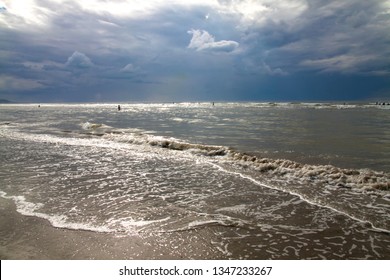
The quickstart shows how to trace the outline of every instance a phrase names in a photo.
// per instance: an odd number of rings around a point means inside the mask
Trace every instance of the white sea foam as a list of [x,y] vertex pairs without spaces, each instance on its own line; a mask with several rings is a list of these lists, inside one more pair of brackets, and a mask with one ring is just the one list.
[[224,224],[222,225],[226,224],[219,220],[206,220],[204,221],[197,221],[191,222],[188,224],[188,228],[197,228],[206,226],[211,225],[213,225]]
[[81,127],[85,130],[91,130],[95,129],[100,128],[104,125],[103,124],[99,124],[87,122],[83,123],[82,122]]
[[181,122],[187,122],[185,119],[177,117],[173,118],[172,119],[172,120],[180,123]]
[[216,210],[218,212],[229,212],[240,213],[245,211],[248,207],[248,205],[242,204],[238,205],[236,205],[227,207],[223,207]]
[[369,224],[375,231],[390,233],[390,229],[388,229],[377,227],[370,221],[361,219],[353,215],[323,203],[309,199],[301,194],[290,190],[286,190],[285,188],[274,185],[269,185],[262,183],[251,177],[242,173],[228,170],[217,164],[210,162],[211,165],[226,173],[235,175],[250,181],[260,186],[272,189],[274,189],[294,195],[298,197],[302,200],[308,203],[319,207],[326,208],[343,215],[348,217],[354,220],[365,224]]
[[[97,139],[67,138],[44,134],[29,134],[13,130],[1,129],[3,136],[8,137],[27,139],[39,142],[61,143],[69,145],[81,145],[121,149],[130,149],[133,147],[125,144],[133,144],[153,146],[174,150],[183,151],[187,151],[195,155],[218,156],[224,156],[228,155],[231,159],[244,165],[249,165],[260,172],[283,178],[295,178],[296,180],[326,182],[327,185],[343,188],[371,189],[386,190],[390,189],[390,179],[388,175],[382,172],[376,172],[369,170],[363,170],[343,169],[332,166],[321,166],[302,164],[290,160],[262,158],[256,157],[233,151],[227,147],[188,143],[172,137],[165,137],[152,135],[140,132],[132,133],[116,133],[104,132],[104,139]],[[108,126],[101,124],[94,124],[87,122],[81,125],[87,129],[99,130],[101,128],[107,130]]]
[[[211,157],[211,165],[219,162],[215,156],[223,156],[223,164],[227,162],[240,167],[248,167],[256,171],[261,176],[272,177],[272,183],[266,185],[260,183],[255,179],[245,174],[238,169],[234,173],[263,186],[280,190],[296,195],[306,201],[318,206],[325,207],[352,217],[356,220],[369,223],[379,231],[383,228],[375,226],[371,221],[364,220],[335,206],[330,206],[326,200],[320,200],[313,196],[307,196],[295,189],[287,188],[286,184],[297,184],[305,185],[312,184],[323,185],[324,190],[332,191],[332,188],[364,190],[389,190],[390,180],[387,173],[364,170],[341,169],[333,166],[319,166],[303,164],[287,160],[263,158],[256,157],[233,151],[227,147],[196,144],[189,143],[170,137],[155,136],[143,133],[128,133],[116,134],[106,133],[103,138],[90,138],[92,139],[56,137],[58,136],[39,134],[29,134],[10,129],[8,130],[2,136],[40,142],[58,144],[81,146],[88,146],[102,148],[117,149],[125,151],[131,151],[135,155],[143,151],[132,144],[143,145],[146,147],[156,147],[178,152],[180,153],[164,153],[177,157],[188,157],[195,156],[193,160],[200,160],[199,155],[204,156]],[[62,218],[57,221],[57,225],[63,223]],[[208,162],[207,157],[205,162]],[[374,209],[373,207],[366,207]]]
[[120,227],[124,229],[126,232],[131,233],[138,233],[143,231],[145,227],[146,227],[153,224],[165,222],[171,219],[170,217],[154,220],[137,220],[130,218],[115,219],[115,218],[108,221],[109,224],[116,224],[114,225],[120,224]]
[[230,157],[236,162],[244,166],[249,166],[253,168],[257,171],[263,174],[267,174],[278,177],[283,179],[290,178],[300,181],[304,183],[309,182],[316,182],[341,188],[350,188],[366,190],[390,190],[390,175],[383,172],[378,172],[366,169],[359,170],[338,168],[330,165],[315,165],[303,164],[289,160],[279,159],[261,158],[245,154],[232,151],[229,152]]
[[0,196],[4,198],[13,200],[17,208],[17,212],[23,215],[37,217],[49,221],[52,226],[58,228],[62,228],[76,230],[81,230],[98,232],[105,233],[113,232],[115,231],[105,226],[96,226],[91,224],[85,223],[80,223],[69,221],[68,217],[64,215],[52,215],[40,212],[38,211],[45,205],[41,203],[34,203],[27,201],[25,197],[20,195],[16,196],[9,196],[4,192],[0,190]]

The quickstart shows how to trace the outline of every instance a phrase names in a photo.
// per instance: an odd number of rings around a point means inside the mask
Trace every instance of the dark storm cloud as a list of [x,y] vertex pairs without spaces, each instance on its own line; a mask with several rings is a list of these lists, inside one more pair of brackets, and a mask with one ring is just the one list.
[[387,30],[390,24],[389,8],[385,1],[308,1],[308,6],[298,17],[288,22],[270,20],[271,22],[259,27],[248,31],[250,36],[252,31],[256,33],[251,37],[262,38],[261,42],[254,46],[254,50],[259,49],[264,51],[263,55],[266,60],[290,72],[310,69],[327,72],[376,74],[386,72],[390,64],[389,47],[390,34]]
[[[76,96],[84,95],[84,100],[135,99],[157,100],[218,98],[223,99],[267,99],[288,97],[336,99],[341,96],[345,97],[344,89],[350,90],[350,99],[365,97],[361,88],[356,89],[359,94],[353,95],[354,83],[363,77],[371,87],[364,87],[367,97],[374,91],[386,92],[390,86],[387,82],[390,75],[390,5],[388,1],[324,1],[282,0],[168,1],[94,1],[29,0],[22,7],[19,1],[5,1],[0,14],[0,66],[4,74],[0,75],[0,90],[9,96],[18,91],[18,98],[25,92],[27,100],[35,92],[47,94],[47,99],[70,100]],[[338,81],[339,88],[326,86],[333,78]],[[280,87],[284,83],[291,87]],[[307,83],[308,79],[317,83]]]

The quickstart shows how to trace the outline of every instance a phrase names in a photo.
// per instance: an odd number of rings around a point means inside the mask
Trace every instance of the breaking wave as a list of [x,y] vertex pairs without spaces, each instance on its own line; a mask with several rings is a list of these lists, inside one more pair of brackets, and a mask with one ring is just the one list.
[[274,159],[256,156],[237,151],[228,147],[188,143],[174,138],[169,138],[144,134],[136,135],[122,135],[120,141],[127,141],[133,144],[148,145],[159,148],[184,152],[203,157],[212,165],[220,167],[222,171],[235,174],[263,186],[280,190],[298,196],[303,200],[317,206],[327,208],[370,226],[374,231],[390,232],[390,221],[386,218],[390,213],[390,207],[387,203],[390,199],[390,174],[366,169],[349,169],[341,168],[330,165],[310,165],[284,159]]
[[[247,154],[229,147],[190,143],[172,137],[156,136],[140,131],[113,128],[106,125],[86,122],[81,125],[80,137],[87,131],[93,131],[92,138],[87,139],[64,135],[60,137],[51,135],[41,135],[19,132],[5,125],[0,132],[3,136],[32,141],[77,146],[92,146],[111,149],[130,149],[138,150],[135,145],[149,147],[148,152],[166,151],[172,156],[178,157],[182,155],[197,160],[201,160],[215,166],[219,166],[222,171],[236,174],[263,186],[276,189],[296,195],[308,202],[318,206],[325,207],[346,215],[356,220],[369,223],[373,229],[386,231],[390,231],[390,223],[387,218],[390,211],[388,204],[390,197],[390,177],[388,173],[364,169],[344,169],[329,165],[311,165],[283,159],[275,159]],[[11,197],[18,206],[18,211],[25,215],[32,215],[49,220],[53,226],[104,232],[112,231],[111,227],[87,225],[68,222],[65,216],[50,216],[39,213],[39,205],[32,205],[22,197]],[[211,219],[204,221],[195,221],[178,229],[189,230],[193,228],[214,225],[236,225],[238,224],[216,219]],[[121,228],[137,226],[136,232],[148,225],[144,221],[136,222],[123,221]],[[356,196],[356,192],[369,194],[361,198]],[[369,198],[371,192],[378,198]],[[376,209],[375,203],[382,205]],[[356,205],[361,208],[356,212]],[[340,191],[342,196],[336,198]]]
[[263,175],[274,176],[281,178],[296,179],[301,182],[317,182],[327,186],[331,186],[344,189],[352,189],[390,191],[390,177],[388,173],[375,171],[367,169],[348,169],[340,168],[330,165],[314,165],[306,164],[284,159],[273,159],[265,157],[260,157],[237,151],[228,147],[189,143],[178,139],[139,133],[139,134],[106,135],[110,139],[116,138],[118,141],[134,144],[145,145],[145,144],[166,149],[181,151],[186,151],[195,154],[213,157],[223,157],[225,162],[228,160],[245,168],[249,167]]
[[378,172],[367,169],[356,170],[352,169],[344,169],[329,165],[314,165],[304,164],[289,160],[281,159],[260,158],[243,153],[230,151],[229,154],[230,158],[245,167],[249,166],[262,174],[270,175],[285,178],[295,178],[301,181],[311,182],[315,181],[324,184],[324,185],[347,189],[356,188],[364,190],[377,190],[390,191],[390,175],[383,172]]
[[275,159],[248,154],[244,152],[237,151],[230,147],[191,143],[171,137],[157,136],[146,133],[139,130],[126,130],[116,129],[106,125],[86,122],[81,125],[83,130],[80,134],[85,130],[94,132],[93,136],[103,136],[100,140],[96,139],[79,139],[72,137],[68,138],[46,135],[37,135],[20,132],[6,133],[2,134],[7,137],[26,138],[33,141],[52,142],[54,143],[61,142],[65,144],[76,145],[95,145],[100,147],[125,148],[122,144],[130,144],[154,147],[170,150],[188,152],[193,155],[205,156],[217,159],[220,158],[222,163],[228,162],[245,170],[250,169],[265,177],[272,177],[295,182],[296,183],[312,183],[314,182],[323,186],[344,189],[383,191],[387,194],[390,189],[390,174],[382,171],[381,172],[368,169],[349,169],[341,168],[330,165],[319,165],[305,164],[290,160],[282,159]]

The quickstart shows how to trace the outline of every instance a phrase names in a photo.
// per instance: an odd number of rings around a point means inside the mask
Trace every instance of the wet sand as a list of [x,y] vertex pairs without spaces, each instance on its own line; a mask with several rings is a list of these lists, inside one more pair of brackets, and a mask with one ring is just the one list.
[[[27,259],[48,260],[159,260],[182,259],[186,260],[229,259],[390,259],[389,235],[385,233],[372,231],[361,231],[364,225],[354,225],[344,215],[338,215],[336,220],[326,229],[317,231],[313,230],[303,233],[288,227],[279,232],[267,227],[251,230],[247,228],[213,225],[187,230],[172,232],[159,232],[130,235],[115,233],[103,233],[81,230],[74,230],[54,227],[44,219],[32,216],[24,216],[17,212],[13,201],[0,198],[0,259],[29,260]],[[294,224],[298,224],[302,221],[290,221]]]
[[195,259],[220,259],[227,258],[222,253],[212,248],[207,240],[206,231],[202,230],[194,230],[190,232],[180,232],[156,234],[143,236],[138,235],[130,236],[118,236],[112,233],[101,233],[86,231],[55,228],[47,220],[31,216],[24,216],[18,213],[12,201],[0,198],[0,260],[10,259],[25,260],[31,259],[46,260],[58,259],[63,260],[72,260],[96,259],[101,260],[124,259]]

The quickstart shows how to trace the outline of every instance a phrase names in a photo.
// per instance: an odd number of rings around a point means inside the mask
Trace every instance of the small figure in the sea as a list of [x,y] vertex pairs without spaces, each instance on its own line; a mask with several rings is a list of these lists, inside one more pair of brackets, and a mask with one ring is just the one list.
[[40,108],[40,105],[38,105],[38,108]]
[[212,104],[213,107],[215,105],[213,101]]
[[122,110],[121,109],[121,106],[119,104],[118,106],[118,111]]

